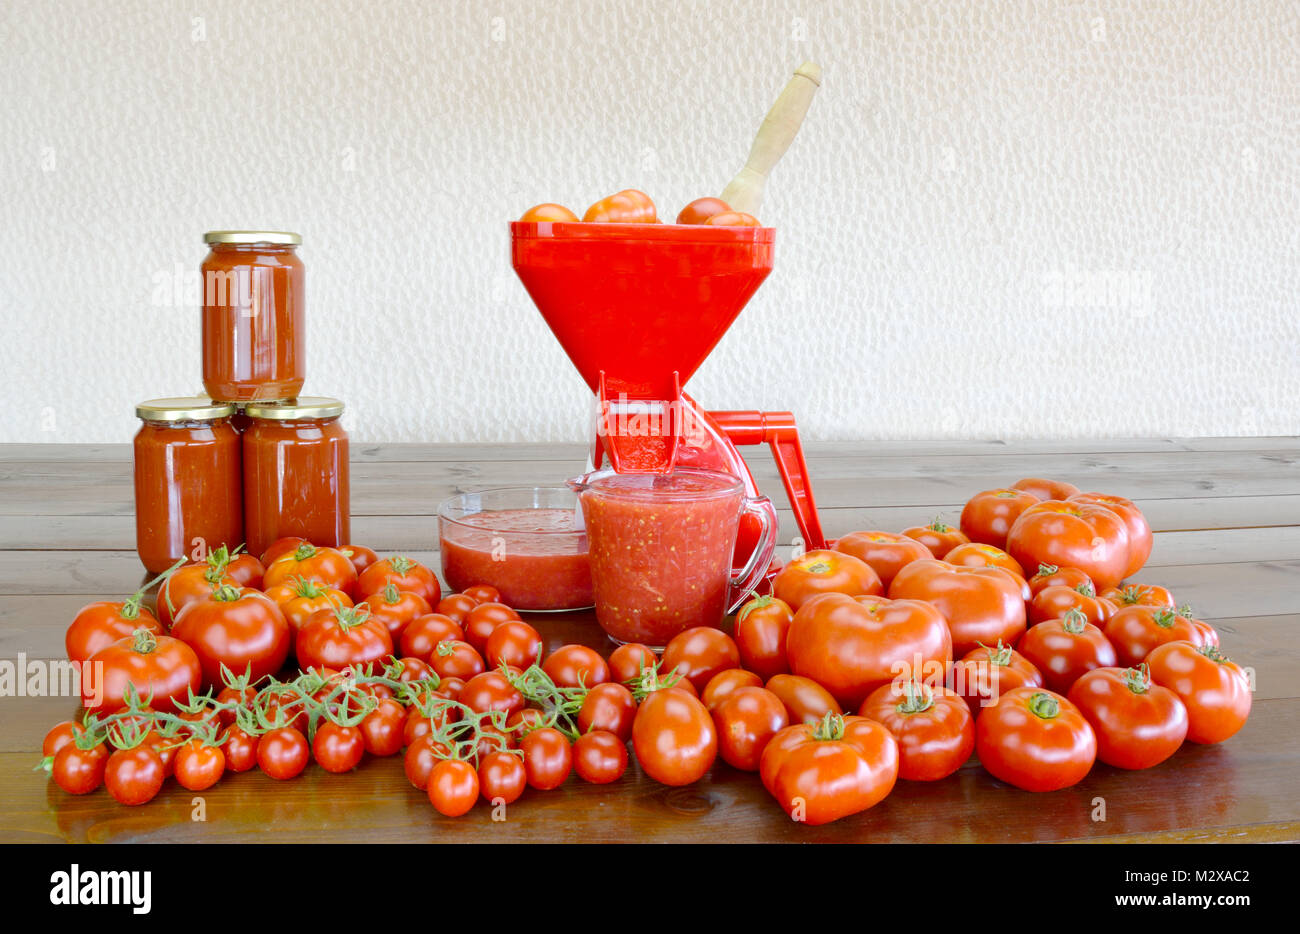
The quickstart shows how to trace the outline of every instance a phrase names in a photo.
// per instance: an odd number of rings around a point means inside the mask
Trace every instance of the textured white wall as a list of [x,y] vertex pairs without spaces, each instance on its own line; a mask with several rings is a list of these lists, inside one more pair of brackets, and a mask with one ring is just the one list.
[[[302,231],[310,313],[308,392],[343,397],[358,440],[575,440],[582,437],[586,392],[510,271],[505,222],[532,203],[554,199],[576,208],[625,186],[646,188],[670,218],[690,198],[719,191],[741,163],[756,125],[795,64],[812,57],[826,77],[801,135],[773,177],[762,219],[778,228],[777,269],[690,387],[712,407],[792,407],[811,438],[1300,434],[1300,273],[1300,6],[1292,0],[937,3],[901,0],[456,2],[133,0],[0,0],[0,314],[7,340],[0,441],[124,441],[133,434],[135,401],[199,389],[198,312],[158,282],[198,267],[205,228],[260,227]],[[1080,275],[1101,281],[1101,291],[1079,290]]]

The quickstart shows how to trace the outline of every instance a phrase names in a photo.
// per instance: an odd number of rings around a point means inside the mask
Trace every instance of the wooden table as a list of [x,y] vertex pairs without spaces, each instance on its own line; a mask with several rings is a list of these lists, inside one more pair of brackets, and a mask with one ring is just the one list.
[[[818,829],[792,824],[767,796],[757,779],[720,764],[692,788],[669,789],[646,779],[634,765],[619,783],[598,788],[573,779],[552,793],[529,792],[497,823],[482,806],[461,820],[442,819],[404,778],[399,758],[364,762],[353,774],[331,777],[312,765],[297,781],[279,784],[256,772],[228,777],[203,795],[206,821],[192,821],[196,797],[171,781],[153,803],[133,810],[116,805],[103,790],[81,798],[66,795],[32,771],[47,727],[75,713],[74,699],[0,697],[0,841],[869,841],[1268,841],[1300,839],[1300,580],[1300,439],[1250,438],[1060,443],[1013,442],[812,444],[809,459],[828,535],[863,529],[897,530],[941,515],[955,523],[961,505],[971,494],[1030,476],[1054,477],[1137,500],[1157,531],[1153,555],[1140,580],[1166,585],[1219,628],[1225,652],[1257,673],[1256,703],[1248,725],[1219,747],[1187,746],[1157,769],[1132,774],[1101,765],[1073,789],[1036,797],[996,782],[973,761],[948,780],[930,784],[900,783],[886,801],[870,811]],[[144,579],[135,555],[129,445],[94,446],[0,445],[0,660],[62,658],[64,629],[78,608],[95,599],[122,599]],[[581,449],[557,445],[354,445],[353,475],[354,540],[385,553],[400,551],[436,566],[435,504],[453,492],[503,485],[555,483],[579,471]],[[604,640],[589,613],[529,618],[554,647],[569,640],[601,646]],[[750,458],[761,486],[780,502],[784,497],[767,453],[753,448]],[[795,525],[785,509],[781,529],[790,536]],[[1104,798],[1105,821],[1092,819]]]

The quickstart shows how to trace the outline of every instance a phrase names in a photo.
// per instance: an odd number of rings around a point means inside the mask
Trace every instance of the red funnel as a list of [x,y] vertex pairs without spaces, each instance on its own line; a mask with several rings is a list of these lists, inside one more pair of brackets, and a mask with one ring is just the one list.
[[[773,268],[774,228],[693,225],[512,222],[512,264],[535,304],[591,390],[601,397],[608,451],[616,469],[666,471],[673,466],[677,441],[683,431],[677,406],[681,391]],[[648,403],[652,421],[666,413],[668,425],[614,425],[611,405],[626,413],[626,403]]]

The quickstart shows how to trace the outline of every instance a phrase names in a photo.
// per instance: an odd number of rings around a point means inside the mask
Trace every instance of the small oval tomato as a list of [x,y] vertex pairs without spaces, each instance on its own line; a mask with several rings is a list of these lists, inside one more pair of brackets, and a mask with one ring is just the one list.
[[83,705],[102,715],[116,713],[126,706],[127,686],[132,686],[144,704],[165,712],[174,712],[176,702],[187,700],[191,693],[198,694],[202,686],[203,672],[200,659],[192,648],[180,639],[140,629],[131,636],[117,641],[97,652],[83,665],[81,683]]
[[714,215],[732,211],[730,207],[725,201],[715,197],[703,197],[694,200],[685,206],[676,218],[676,224],[693,225],[707,224]]
[[789,674],[780,674],[769,679],[765,687],[782,701],[786,708],[791,723],[816,724],[828,714],[842,715],[842,708],[827,690],[811,678]]
[[834,543],[833,550],[854,556],[871,566],[878,576],[883,590],[887,590],[894,577],[904,566],[916,560],[934,558],[933,554],[920,542],[905,535],[879,531],[860,531],[847,534]]
[[378,561],[366,568],[356,580],[355,594],[360,599],[382,591],[391,583],[399,590],[418,594],[431,606],[437,606],[441,599],[441,587],[435,575],[429,568],[418,562],[403,556],[396,556]]
[[754,686],[743,686],[724,696],[711,711],[718,737],[718,751],[724,761],[735,768],[747,771],[758,771],[763,751],[770,740],[789,725],[789,714],[780,698],[765,688]]
[[1003,488],[979,492],[965,504],[960,517],[960,529],[972,542],[988,544],[1006,550],[1008,533],[1018,518],[1027,508],[1041,501],[1033,494],[1018,490]]
[[388,584],[380,591],[365,598],[362,602],[369,607],[372,620],[383,624],[388,631],[393,644],[397,645],[407,627],[416,619],[432,613],[432,609],[426,600],[418,594],[399,590],[392,584]]
[[1133,583],[1108,589],[1100,595],[1121,608],[1127,606],[1142,605],[1175,608],[1177,604],[1171,592],[1163,586]]
[[221,746],[208,745],[199,740],[190,740],[175,751],[174,768],[175,777],[180,785],[190,791],[202,791],[214,785],[223,775],[226,767],[226,757]]
[[1042,588],[1032,598],[1027,608],[1028,622],[1032,626],[1045,621],[1063,618],[1069,611],[1076,611],[1082,614],[1087,621],[1098,626],[1103,625],[1116,611],[1115,605],[1108,600],[1096,596],[1095,591],[1090,583],[1084,583],[1074,587],[1055,585]]
[[634,189],[626,189],[596,202],[589,207],[582,218],[582,222],[607,223],[626,223],[645,224],[657,222],[656,210],[652,200],[644,192]]
[[974,719],[964,698],[943,686],[932,687],[918,681],[881,685],[862,704],[858,714],[883,724],[896,739],[899,749],[899,778],[916,781],[935,781],[951,775],[969,759],[975,747]]
[[555,203],[542,203],[529,208],[520,218],[520,222],[578,222],[578,216],[566,207]]
[[774,578],[772,584],[773,595],[782,600],[795,612],[808,600],[825,593],[839,593],[851,596],[863,595],[880,596],[884,591],[879,578],[870,565],[850,555],[827,549],[808,551],[799,558],[786,564]]
[[1042,675],[1049,690],[1064,695],[1078,678],[1088,671],[1104,667],[1114,667],[1117,663],[1115,650],[1100,629],[1088,621],[1080,610],[1070,610],[1061,618],[1042,622],[1030,628],[1017,644],[1017,649]]
[[154,798],[161,789],[166,776],[164,764],[154,749],[146,745],[116,750],[108,758],[104,768],[103,781],[112,797],[121,804],[134,806],[146,803]]
[[529,786],[542,791],[558,788],[568,777],[572,768],[572,747],[567,737],[558,730],[551,727],[543,727],[530,732],[519,741]]
[[[1153,547],[1153,536],[1151,528],[1139,508],[1131,501],[1123,497],[1094,493],[1076,493],[1068,498],[1068,502],[1079,504],[1088,504],[1105,507],[1120,517],[1126,528],[1128,539],[1128,561],[1120,579],[1129,577],[1139,572],[1145,564]],[[1099,580],[1097,585],[1102,586]]]
[[763,687],[763,681],[758,674],[739,668],[732,668],[720,672],[711,679],[699,695],[700,699],[711,713],[728,696],[743,687]]
[[445,640],[438,643],[428,658],[428,664],[439,677],[444,680],[456,678],[466,681],[485,671],[484,661],[477,651],[468,643],[457,640]]
[[1007,535],[1006,550],[1024,567],[1036,567],[1040,564],[1074,567],[1086,572],[1098,589],[1104,590],[1119,583],[1127,569],[1130,548],[1128,530],[1123,519],[1109,508],[1075,499],[1068,501],[1045,501],[1030,506],[1021,513]]
[[976,721],[976,751],[982,765],[997,779],[1027,791],[1053,791],[1076,784],[1086,776],[1095,761],[1097,745],[1092,728],[1079,710],[1066,698],[1042,688],[1022,687],[1004,693],[996,703],[984,709]]
[[84,662],[101,649],[133,634],[136,629],[145,629],[157,635],[163,634],[162,627],[153,614],[141,606],[137,598],[133,597],[126,601],[118,602],[103,601],[92,603],[82,608],[74,618],[65,635],[65,646],[68,659],[77,663]]
[[295,650],[299,665],[305,669],[310,667],[342,669],[349,667],[362,669],[369,665],[377,665],[394,653],[393,644],[386,626],[372,619],[366,609],[355,607],[321,611],[311,616],[297,634]]
[[421,659],[427,662],[438,644],[444,641],[464,641],[464,633],[460,625],[449,617],[439,613],[431,613],[419,617],[411,622],[402,633],[400,640],[402,655]]
[[305,769],[310,757],[310,747],[304,735],[295,727],[282,727],[263,734],[258,742],[257,755],[257,762],[262,771],[272,779],[285,780],[295,778]]
[[945,523],[937,516],[929,525],[905,528],[902,534],[919,542],[931,552],[934,558],[942,560],[954,548],[971,540],[958,528]]
[[637,705],[633,695],[627,687],[617,682],[607,682],[593,687],[584,699],[577,716],[577,725],[580,732],[584,734],[593,731],[603,731],[615,734],[624,742],[631,738],[632,725],[637,711]]
[[301,579],[312,580],[326,588],[342,591],[351,598],[357,593],[358,576],[355,568],[348,557],[340,549],[303,544],[292,552],[281,554],[266,567],[263,582],[267,589]]
[[486,663],[493,668],[499,668],[503,663],[521,670],[527,669],[539,661],[545,643],[540,634],[535,628],[520,620],[509,620],[497,626],[487,640],[485,648]]
[[343,726],[329,720],[323,720],[318,726],[312,741],[312,752],[317,763],[326,771],[337,774],[349,771],[359,764],[365,752],[365,740],[362,732],[357,726]]
[[932,604],[946,619],[951,636],[953,656],[962,656],[981,644],[992,644],[1001,641],[1013,644],[1025,630],[1026,612],[1020,581],[1004,569],[992,567],[958,567],[945,562],[922,560],[910,564],[902,570],[892,583],[889,596],[893,599],[919,600]]
[[734,638],[739,652],[741,665],[746,669],[756,673],[764,680],[789,671],[784,642],[793,616],[791,608],[783,601],[769,595],[763,595],[748,601],[737,613]]
[[883,800],[892,791],[898,776],[899,758],[896,740],[882,724],[862,717],[828,716],[816,725],[797,724],[780,731],[767,745],[760,760],[760,773],[764,786],[793,820],[815,826],[866,810]]
[[675,672],[690,680],[697,692],[702,691],[712,677],[722,671],[738,667],[740,663],[739,651],[734,639],[715,627],[701,626],[688,629],[675,636],[666,646],[662,658],[662,670],[667,673]]
[[592,687],[610,680],[609,669],[604,659],[594,650],[586,646],[575,644],[563,645],[546,658],[542,666],[543,670],[558,687]]
[[1068,699],[1077,706],[1092,726],[1097,738],[1098,758],[1109,765],[1126,769],[1145,769],[1163,762],[1175,753],[1186,737],[1188,730],[1188,714],[1184,705],[1175,693],[1152,682],[1147,665],[1126,669],[1114,667],[1099,668],[1083,674],[1070,688]]
[[472,608],[467,615],[463,624],[465,639],[480,653],[485,652],[487,642],[496,628],[506,622],[519,621],[520,617],[516,611],[502,603],[481,603]]
[[204,682],[210,686],[223,687],[222,666],[235,675],[249,674],[252,681],[278,673],[287,658],[292,645],[291,629],[282,612],[270,598],[253,589],[222,586],[204,599],[191,602],[178,614],[172,633],[192,647],[201,662]]
[[103,783],[106,763],[109,756],[109,750],[103,742],[88,749],[82,749],[75,743],[67,743],[55,753],[51,767],[51,777],[62,790],[70,794],[81,795],[96,791]]
[[617,647],[610,655],[607,661],[611,679],[626,684],[639,680],[644,672],[657,670],[660,661],[654,651],[647,646],[637,643],[626,643]]
[[1216,646],[1197,646],[1189,642],[1179,641],[1161,644],[1146,657],[1151,679],[1157,684],[1174,692],[1186,707],[1188,715],[1187,740],[1203,744],[1212,744],[1224,741],[1237,733],[1247,720],[1252,704],[1250,683],[1243,669],[1221,653]]
[[1031,593],[1031,598],[1049,586],[1065,586],[1071,588],[1086,587],[1096,593],[1095,585],[1086,573],[1076,568],[1062,567],[1046,564],[1040,564],[1035,574],[1028,581]]
[[620,778],[626,771],[629,759],[625,741],[612,733],[598,730],[580,736],[573,746],[573,767],[581,779],[591,784],[607,784]]
[[950,670],[946,685],[965,699],[973,715],[977,716],[982,709],[996,703],[1002,694],[1015,688],[1027,686],[1044,687],[1042,675],[1030,662],[1008,645],[998,642],[996,647],[978,646],[962,657]]
[[448,817],[458,817],[470,811],[479,798],[480,790],[477,772],[471,764],[463,760],[444,759],[434,766],[427,779],[427,793],[432,806],[441,814]]
[[1218,645],[1218,634],[1206,623],[1185,616],[1169,608],[1139,604],[1119,608],[1106,623],[1104,633],[1115,649],[1119,666],[1134,667],[1142,663],[1154,649],[1161,645],[1176,641],[1187,641],[1196,646]]
[[1067,482],[1041,478],[1025,478],[1016,482],[1011,488],[1017,490],[1030,493],[1042,501],[1051,500],[1064,500],[1080,492],[1078,487]]
[[637,759],[648,776],[662,784],[676,786],[691,784],[701,778],[712,765],[717,753],[717,734],[710,714],[697,698],[678,687],[670,687],[653,692],[642,701],[633,723],[633,746]]
[[488,753],[480,758],[477,770],[481,796],[492,805],[514,803],[522,794],[527,786],[527,772],[522,757],[509,751],[497,751]]
[[42,757],[53,757],[63,746],[75,741],[77,737],[83,735],[85,731],[84,727],[74,721],[63,721],[50,729],[44,738],[42,746]]

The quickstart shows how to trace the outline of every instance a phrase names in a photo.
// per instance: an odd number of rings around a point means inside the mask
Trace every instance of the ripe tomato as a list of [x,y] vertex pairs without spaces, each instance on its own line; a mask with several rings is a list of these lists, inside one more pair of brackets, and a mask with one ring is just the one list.
[[786,707],[790,722],[812,724],[819,722],[828,714],[841,715],[843,709],[825,688],[810,678],[789,674],[780,674],[770,678],[764,687],[779,698]]
[[418,594],[431,606],[437,606],[441,599],[441,587],[432,571],[421,563],[402,556],[396,556],[375,562],[361,573],[356,582],[356,593],[359,599],[380,592],[391,583],[399,590]]
[[962,656],[980,644],[990,644],[1002,641],[1013,644],[1025,630],[1026,612],[1020,584],[1011,574],[1001,568],[985,567],[958,567],[945,562],[923,560],[912,563],[902,570],[891,585],[889,596],[893,599],[919,600],[931,603],[947,620],[954,656]]
[[829,594],[805,604],[796,612],[787,636],[786,653],[792,673],[812,679],[829,691],[842,706],[856,707],[877,687],[892,680],[898,674],[897,663],[916,668],[919,678],[927,667],[937,671],[939,680],[952,658],[952,643],[945,617],[933,606],[920,600],[891,600],[879,597],[852,598],[841,594]]
[[485,651],[486,661],[489,666],[497,668],[503,663],[523,671],[539,661],[543,648],[544,642],[540,634],[535,628],[520,620],[509,620],[497,626],[487,640]]
[[282,727],[263,734],[258,742],[257,762],[262,771],[270,777],[277,780],[287,780],[297,777],[305,769],[310,757],[310,747],[304,735],[294,727]]
[[1085,586],[1095,593],[1096,589],[1094,584],[1087,574],[1077,568],[1061,567],[1054,565],[1040,564],[1034,576],[1028,580],[1032,597],[1048,586],[1063,586],[1074,588]]
[[699,695],[700,699],[711,713],[728,696],[743,687],[763,687],[763,681],[759,675],[753,672],[739,668],[732,668],[720,672],[713,677]]
[[1119,666],[1135,667],[1143,662],[1154,649],[1161,645],[1176,641],[1187,641],[1196,646],[1218,645],[1218,634],[1206,623],[1182,615],[1168,608],[1141,604],[1119,608],[1107,622],[1104,629],[1105,635],[1115,648]]
[[323,610],[313,615],[298,632],[295,644],[295,650],[299,665],[304,668],[317,667],[341,669],[347,667],[363,668],[368,665],[376,665],[393,654],[393,645],[386,626],[372,619],[366,611],[360,608],[342,608],[334,610]]
[[264,586],[268,589],[300,579],[312,580],[324,587],[341,591],[351,598],[357,595],[358,574],[348,557],[340,549],[303,544],[292,552],[280,555],[267,566],[264,576]]
[[1005,488],[979,492],[965,504],[960,519],[961,530],[972,542],[988,544],[1006,550],[1008,533],[1022,512],[1041,501],[1035,495],[1018,490]]
[[403,762],[405,775],[413,786],[421,790],[427,790],[430,774],[437,763],[449,757],[450,753],[446,745],[436,739],[432,733],[425,733],[412,740],[407,747]]
[[257,764],[257,754],[259,743],[258,737],[245,731],[236,724],[227,727],[223,734],[223,750],[227,768],[232,772],[238,773],[247,771]]
[[115,750],[108,758],[104,768],[103,781],[112,797],[121,804],[132,806],[143,804],[153,799],[160,790],[166,777],[164,764],[154,749],[145,744],[131,748]]
[[902,567],[915,560],[934,558],[932,552],[920,542],[905,535],[879,531],[860,531],[847,534],[835,542],[833,550],[854,556],[871,566],[878,576],[883,590],[887,590],[894,577]]
[[773,595],[782,600],[795,612],[808,600],[825,593],[839,593],[851,596],[864,595],[878,596],[884,593],[879,577],[869,564],[851,555],[825,549],[806,552],[803,556],[787,564],[773,579],[772,588]]
[[814,725],[796,724],[783,729],[768,743],[760,759],[760,773],[764,786],[790,816],[797,821],[815,826],[863,811],[877,804],[889,794],[897,780],[899,764],[898,746],[892,734],[880,723],[858,716],[839,717],[831,715]]
[[616,780],[625,773],[629,761],[625,740],[609,732],[598,730],[580,736],[573,746],[573,767],[581,779],[591,784],[607,784]]
[[264,568],[270,566],[280,555],[290,554],[298,550],[301,546],[310,544],[306,539],[296,536],[289,536],[276,540],[267,547],[260,557],[260,561]]
[[432,609],[426,600],[418,594],[397,589],[395,585],[388,584],[380,591],[365,598],[362,602],[369,607],[371,619],[384,625],[388,631],[393,644],[397,645],[406,628],[416,619],[432,613]]
[[685,630],[673,638],[665,648],[662,659],[662,671],[675,672],[690,680],[697,693],[703,690],[713,676],[724,670],[736,668],[740,665],[740,657],[737,645],[727,634],[713,627],[701,626]]
[[435,606],[435,613],[443,615],[451,619],[461,627],[465,626],[470,612],[479,604],[471,598],[463,594],[452,594],[441,599]]
[[492,805],[515,803],[527,787],[527,774],[522,757],[514,753],[505,751],[489,752],[480,758],[477,771],[481,796]]
[[1047,688],[1063,696],[1078,678],[1088,671],[1104,667],[1114,667],[1117,663],[1115,650],[1099,628],[1088,621],[1080,610],[1070,610],[1062,618],[1045,621],[1030,628],[1021,639],[1017,646],[1018,651],[1042,674]]
[[690,784],[702,777],[712,765],[717,753],[717,734],[710,714],[697,698],[677,686],[654,691],[642,701],[633,723],[633,748],[642,768],[652,779],[666,785],[679,786]]
[[457,640],[445,640],[438,643],[428,658],[429,665],[440,678],[445,679],[457,678],[465,681],[485,671],[484,661],[477,651],[468,643]]
[[214,785],[224,774],[226,766],[226,755],[220,746],[208,745],[199,740],[190,740],[175,751],[174,770],[175,777],[180,785],[190,791],[202,791]]
[[937,516],[929,525],[905,528],[902,534],[919,542],[931,552],[934,558],[942,560],[954,548],[971,540],[958,528],[946,524]]
[[[982,543],[973,542],[953,548],[944,560],[948,563],[959,566],[974,567],[999,567],[1010,572],[1023,582],[1025,578],[1024,569],[1012,557],[999,547]],[[1026,599],[1030,595],[1026,587]]]
[[756,673],[764,680],[789,671],[785,650],[785,640],[794,613],[784,601],[764,594],[749,601],[737,613],[734,636],[739,652],[741,666]]
[[947,680],[947,686],[965,699],[973,715],[977,716],[981,710],[997,702],[1001,695],[1013,689],[1026,686],[1044,687],[1042,674],[1025,658],[1008,645],[998,642],[996,647],[978,646],[953,665]]
[[379,560],[378,556],[375,551],[367,547],[351,544],[341,546],[340,550],[349,558],[359,576],[364,570]]
[[520,222],[578,222],[578,216],[566,207],[553,203],[542,203],[529,208],[520,218]]
[[637,643],[626,643],[617,647],[610,655],[607,661],[611,679],[624,684],[639,680],[643,672],[656,670],[660,662],[655,653],[647,646]]
[[234,579],[240,587],[259,589],[264,588],[264,566],[258,558],[246,553],[230,554],[224,553],[224,546],[208,556],[209,564],[220,565],[226,574]]
[[1145,769],[1163,762],[1175,753],[1187,736],[1189,720],[1186,708],[1175,693],[1152,682],[1147,665],[1126,669],[1114,667],[1098,668],[1081,676],[1069,690],[1068,699],[1078,707],[1094,729],[1097,738],[1098,758],[1109,765],[1126,769]]
[[476,605],[468,613],[463,624],[465,639],[480,653],[485,653],[487,642],[496,628],[506,622],[519,621],[520,617],[516,611],[502,603],[482,603]]
[[191,693],[198,694],[204,682],[200,660],[193,649],[178,638],[154,634],[146,629],[139,629],[131,636],[117,641],[97,652],[83,665],[81,683],[83,705],[102,715],[114,714],[126,707],[126,689],[130,683],[144,704],[161,711],[173,712],[177,701],[186,701]]
[[449,617],[439,613],[431,613],[419,617],[411,622],[402,633],[400,639],[402,655],[421,659],[427,662],[430,656],[440,642],[447,641],[464,641],[464,633],[461,627]]
[[[1101,506],[1110,510],[1120,517],[1126,528],[1128,539],[1128,562],[1121,578],[1129,577],[1139,572],[1146,563],[1153,546],[1153,536],[1151,528],[1141,511],[1133,502],[1123,497],[1093,493],[1078,493],[1069,497],[1068,502]],[[1099,580],[1097,585],[1102,586]]]
[[1076,784],[1088,774],[1096,758],[1097,742],[1092,728],[1077,707],[1064,697],[1042,688],[1021,687],[1004,693],[996,703],[984,709],[976,721],[976,751],[982,765],[997,779],[1027,791],[1053,791]]
[[1024,566],[1036,567],[1040,564],[1074,567],[1085,572],[1101,590],[1117,585],[1124,576],[1129,559],[1129,536],[1124,520],[1105,506],[1073,501],[1044,501],[1025,509],[1008,533],[1006,550]]
[[1042,588],[1032,598],[1027,609],[1028,621],[1031,626],[1049,620],[1062,618],[1070,611],[1079,611],[1088,622],[1101,626],[1116,612],[1116,606],[1108,600],[1096,596],[1095,591],[1090,583],[1084,583],[1074,587],[1055,585]]
[[583,701],[577,716],[577,725],[580,732],[584,734],[594,731],[603,731],[615,734],[624,742],[630,739],[637,706],[634,696],[626,686],[617,682],[607,682],[593,687]]
[[1230,738],[1246,723],[1252,705],[1250,682],[1244,670],[1221,653],[1216,646],[1197,646],[1189,642],[1179,641],[1161,644],[1146,657],[1151,679],[1157,684],[1174,692],[1187,708],[1188,718],[1187,740],[1203,744],[1214,744]]
[[202,664],[204,682],[209,685],[219,687],[223,685],[221,670],[223,666],[235,675],[249,674],[252,681],[277,673],[284,664],[292,645],[291,628],[276,604],[264,594],[249,588],[239,589],[223,585],[205,599],[192,602],[181,611],[172,630],[174,635],[191,646]]
[[60,788],[70,794],[79,795],[93,792],[103,784],[106,763],[109,756],[109,750],[103,742],[88,749],[82,749],[75,743],[66,743],[55,753],[51,766],[51,777]]
[[470,598],[480,605],[486,603],[501,603],[501,595],[498,589],[490,585],[482,584],[466,587],[461,593]]
[[203,562],[183,566],[168,574],[161,585],[157,595],[157,618],[164,628],[170,631],[179,612],[189,603],[210,596],[214,590],[222,586],[239,586],[236,580]]
[[789,714],[782,700],[769,690],[755,686],[744,686],[724,696],[711,711],[718,737],[718,752],[730,766],[746,771],[757,771],[763,751],[770,740],[789,725]]
[[337,774],[349,771],[359,764],[365,752],[365,740],[362,732],[357,726],[342,726],[330,720],[324,720],[319,724],[312,742],[312,749],[315,760],[326,771]]
[[713,226],[741,226],[756,227],[761,226],[759,221],[751,214],[744,212],[729,211],[716,213],[707,219],[706,224]]
[[562,646],[546,658],[542,666],[543,670],[558,687],[591,687],[609,681],[609,669],[605,661],[595,650],[583,645],[572,644]]
[[642,224],[657,223],[656,209],[648,195],[636,189],[626,189],[596,202],[589,207],[582,218],[583,222],[608,223],[629,223]]
[[731,211],[730,206],[723,200],[713,197],[703,197],[694,200],[685,206],[676,218],[676,224],[693,225],[707,224],[710,218],[715,215]]
[[295,634],[313,613],[333,608],[353,606],[353,601],[348,595],[339,590],[327,587],[312,579],[300,578],[291,582],[272,586],[265,591],[265,595],[277,605]]
[[65,635],[65,646],[68,659],[77,663],[84,662],[101,649],[133,634],[136,629],[146,629],[160,636],[164,631],[153,613],[141,607],[139,601],[134,597],[122,602],[96,602],[83,607],[74,618]]
[[480,791],[477,773],[471,764],[463,760],[445,759],[434,765],[427,782],[427,791],[430,802],[439,813],[448,817],[458,817],[472,809],[478,798]]
[[63,721],[51,728],[44,738],[42,746],[42,757],[46,758],[53,757],[63,746],[75,741],[77,737],[84,735],[85,731],[84,727],[74,721]]
[[1100,595],[1120,608],[1127,606],[1142,605],[1175,608],[1177,603],[1169,590],[1162,586],[1132,583],[1119,587],[1110,588]]
[[559,787],[568,777],[572,768],[572,749],[568,738],[558,730],[551,727],[543,727],[530,732],[519,741],[519,747],[522,751],[528,786],[545,791]]
[[525,707],[525,699],[521,694],[500,671],[490,670],[474,676],[466,682],[457,699],[459,703],[463,704],[476,712],[501,711],[508,714]]
[[899,778],[916,781],[935,781],[951,775],[969,759],[975,747],[974,719],[965,699],[942,685],[932,687],[917,681],[881,685],[862,704],[859,714],[884,725],[896,739],[899,749]]
[[1011,488],[1017,490],[1030,493],[1042,501],[1053,500],[1064,500],[1080,492],[1078,487],[1067,482],[1040,478],[1025,478],[1016,482]]

